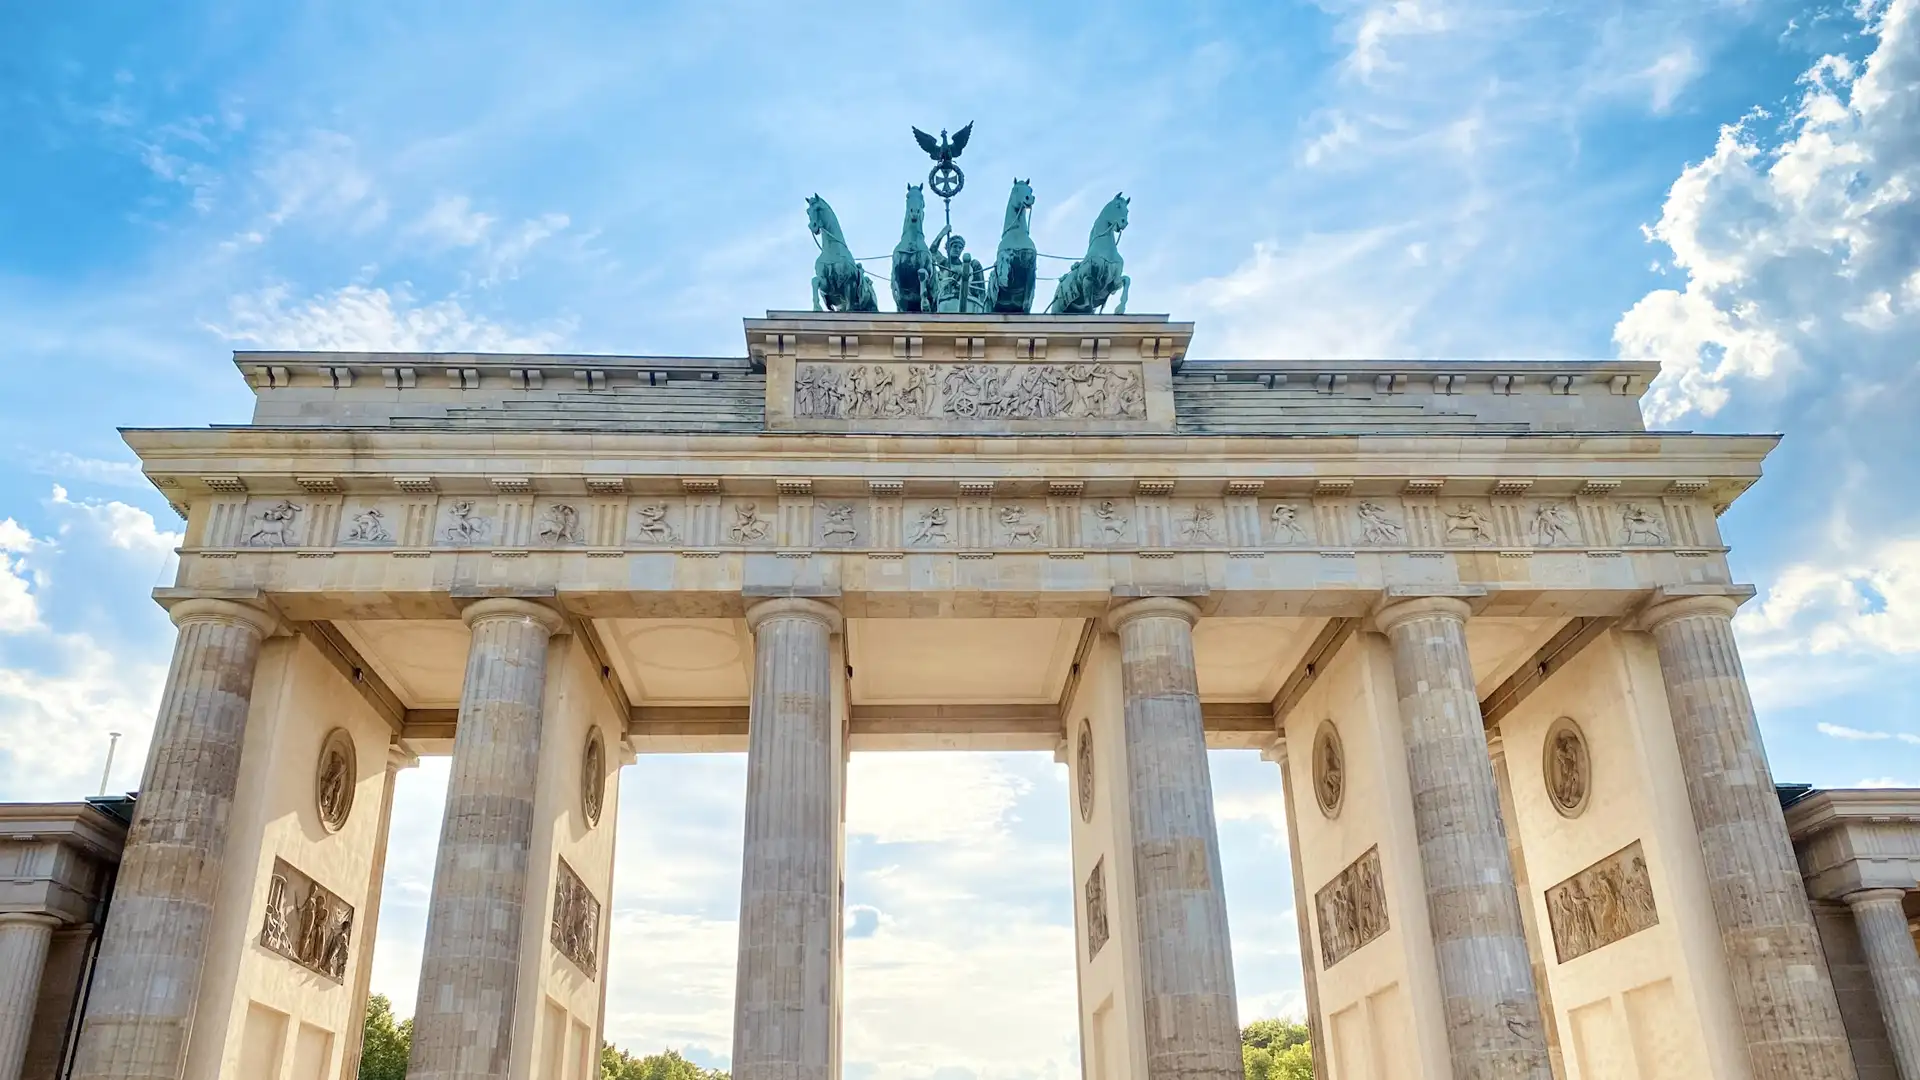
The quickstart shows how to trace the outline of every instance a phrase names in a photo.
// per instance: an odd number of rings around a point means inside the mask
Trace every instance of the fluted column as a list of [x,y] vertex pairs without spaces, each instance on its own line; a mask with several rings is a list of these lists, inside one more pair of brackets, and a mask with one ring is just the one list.
[[1547,1050],[1550,1072],[1555,1080],[1565,1080],[1566,1074],[1563,1051],[1559,1044],[1555,1013],[1548,983],[1544,944],[1534,909],[1530,901],[1533,891],[1518,830],[1518,815],[1502,735],[1493,734],[1487,742],[1497,786],[1502,820],[1517,891],[1517,900],[1528,949],[1530,966],[1540,1007],[1540,1019]]
[[1108,625],[1120,638],[1125,743],[1148,1076],[1153,1080],[1216,1080],[1243,1077],[1231,952],[1214,809],[1192,647],[1192,627],[1199,611],[1184,599],[1157,597],[1129,601],[1108,614]]
[[525,600],[500,598],[476,601],[462,615],[472,631],[427,924],[408,1073],[409,1080],[505,1080],[514,1038],[515,1001],[521,957],[521,930],[527,894],[549,638],[563,628],[563,619],[550,609]]
[[274,627],[272,616],[252,607],[222,600],[192,599],[177,603],[169,612],[178,630],[172,662],[99,953],[73,1075],[76,1080],[178,1080],[182,1072],[201,979],[239,773],[242,745],[261,643]]
[[1466,642],[1467,604],[1451,596],[1390,600],[1375,612],[1376,625],[1389,636],[1430,922],[1446,1016],[1453,1075],[1459,1080],[1551,1080],[1548,1054],[1540,1029],[1540,1004],[1531,969],[1513,869],[1499,811],[1499,795],[1488,750]]
[[1654,603],[1641,617],[1656,644],[1686,786],[1732,986],[1756,1080],[1796,1080],[1805,1076],[1851,1080],[1857,1075],[1830,976],[1774,786],[1736,648],[1731,622],[1737,601],[1729,596],[1682,596]]
[[1844,897],[1853,914],[1901,1080],[1920,1080],[1920,960],[1904,910],[1904,890],[1888,888],[1857,891]]
[[831,1080],[838,922],[838,830],[841,810],[835,797],[831,637],[840,628],[839,612],[824,603],[802,597],[761,601],[746,612],[756,645],[749,727],[748,767],[732,1074],[738,1080]]
[[30,1034],[51,937],[59,921],[50,916],[30,913],[0,913],[0,1080],[19,1080]]
[[1317,978],[1321,960],[1313,945],[1311,926],[1311,908],[1303,870],[1295,801],[1286,740],[1282,737],[1266,751],[1264,756],[1278,765],[1282,780],[1284,811],[1286,817],[1297,930],[1314,1077],[1330,1077],[1318,991]]
[[[369,884],[362,917],[356,931],[362,952],[356,975],[354,1005],[351,1015],[356,1021],[363,1021],[370,996],[370,984],[372,973],[372,951],[376,942],[390,832],[395,786],[398,772],[418,765],[418,757],[396,744],[389,746],[374,853],[369,870]],[[346,1032],[341,1077],[357,1077],[359,1064],[363,1055],[364,1023],[360,1022]]]

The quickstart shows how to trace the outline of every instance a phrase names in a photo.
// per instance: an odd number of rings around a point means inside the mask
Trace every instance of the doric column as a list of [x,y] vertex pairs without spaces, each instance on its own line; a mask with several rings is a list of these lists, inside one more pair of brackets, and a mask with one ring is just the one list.
[[1157,597],[1132,600],[1110,611],[1107,624],[1120,638],[1125,746],[1148,1077],[1152,1080],[1238,1078],[1243,1075],[1231,954],[1213,802],[1192,647],[1192,627],[1199,611],[1184,599]]
[[19,1080],[35,1013],[41,981],[52,935],[59,921],[50,916],[34,913],[0,913],[0,1080]]
[[1738,601],[1729,596],[1697,595],[1656,601],[1641,617],[1656,643],[1676,740],[1715,915],[1756,1080],[1794,1080],[1811,1076],[1849,1080],[1857,1076],[1832,984],[1764,751],[1730,623]]
[[[372,953],[376,940],[390,832],[395,786],[398,772],[418,765],[418,757],[396,744],[389,746],[374,853],[369,870],[369,885],[360,926],[356,929],[362,954],[356,976],[354,1005],[351,1017],[364,1018],[369,999],[372,970]],[[357,1077],[359,1064],[363,1054],[364,1023],[358,1028],[347,1031],[343,1055],[342,1077]]]
[[834,1032],[836,929],[839,924],[837,834],[841,812],[836,798],[830,639],[840,628],[839,612],[821,601],[800,598],[766,599],[747,610],[747,621],[756,645],[749,727],[748,767],[732,1074],[738,1080],[830,1080]]
[[260,609],[222,600],[192,599],[177,603],[169,613],[178,629],[172,664],[111,903],[73,1073],[74,1080],[178,1080],[184,1067],[228,834],[229,817],[238,780],[243,739],[261,644],[276,622]]
[[521,954],[521,931],[527,892],[549,638],[564,627],[560,614],[527,600],[498,598],[475,602],[462,615],[472,632],[430,903],[408,1071],[409,1080],[503,1080],[508,1076]]
[[1920,960],[1903,907],[1904,890],[1887,888],[1858,891],[1843,898],[1852,910],[1901,1080],[1920,1080]]
[[1279,765],[1283,786],[1283,800],[1287,826],[1296,925],[1297,929],[1314,1077],[1330,1077],[1318,992],[1317,977],[1320,966],[1319,956],[1313,945],[1309,897],[1303,872],[1298,824],[1295,815],[1295,801],[1286,740],[1282,738],[1274,743],[1263,756]]
[[1447,1020],[1453,1076],[1505,1080],[1550,1080],[1550,1069],[1513,869],[1500,816],[1498,794],[1466,643],[1467,604],[1456,597],[1427,597],[1390,600],[1375,611],[1376,624],[1389,637],[1432,935]]
[[1518,830],[1518,817],[1502,736],[1496,733],[1489,738],[1488,747],[1500,800],[1500,811],[1515,879],[1517,902],[1527,943],[1530,965],[1540,1006],[1540,1018],[1553,1080],[1564,1080],[1566,1073],[1563,1052],[1559,1044],[1555,1015],[1547,978],[1544,945],[1531,900],[1532,888]]

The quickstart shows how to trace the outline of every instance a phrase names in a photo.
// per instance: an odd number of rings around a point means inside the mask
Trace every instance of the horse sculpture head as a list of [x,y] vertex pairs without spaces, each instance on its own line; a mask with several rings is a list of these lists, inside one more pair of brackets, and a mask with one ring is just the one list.
[[1104,234],[1111,233],[1116,240],[1129,225],[1128,212],[1129,201],[1123,194],[1117,193],[1105,206],[1097,218],[1090,232],[1090,240],[1097,240]]
[[925,203],[923,192],[923,185],[915,184],[908,184],[906,191],[906,209],[905,214],[907,225],[911,227],[919,227],[924,223]]
[[1008,209],[1010,213],[1017,211],[1029,211],[1035,206],[1035,197],[1029,181],[1015,178],[1012,183],[1008,204]]
[[815,194],[807,198],[807,215],[809,228],[814,237],[819,237],[823,232],[838,237],[840,233],[837,218],[830,206],[823,198]]

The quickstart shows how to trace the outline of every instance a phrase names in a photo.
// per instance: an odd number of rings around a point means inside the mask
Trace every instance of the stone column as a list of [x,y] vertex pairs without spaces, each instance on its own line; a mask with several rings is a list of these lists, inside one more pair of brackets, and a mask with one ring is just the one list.
[[1282,778],[1284,811],[1286,816],[1297,929],[1314,1077],[1330,1077],[1317,985],[1320,957],[1314,946],[1311,929],[1312,909],[1302,867],[1298,824],[1295,815],[1294,789],[1291,778],[1287,741],[1283,738],[1274,743],[1264,756],[1278,765]]
[[409,1080],[504,1080],[508,1076],[521,954],[521,927],[527,894],[549,638],[565,626],[557,612],[526,600],[499,598],[477,601],[462,613],[472,633],[452,756],[452,767],[430,901],[408,1074]]
[[830,639],[840,628],[839,612],[819,600],[783,598],[758,602],[746,612],[756,645],[750,713],[744,849],[732,1073],[736,1080],[831,1080],[834,1033],[836,930],[839,924],[837,835],[841,813],[836,796]]
[[1540,1005],[1540,1018],[1548,1056],[1550,1070],[1554,1080],[1565,1080],[1566,1074],[1563,1052],[1558,1040],[1557,1023],[1547,976],[1544,944],[1531,898],[1533,891],[1518,831],[1518,817],[1502,735],[1493,734],[1487,742],[1497,786],[1502,820],[1515,879],[1517,902],[1527,943],[1531,970]]
[[1231,952],[1210,777],[1197,688],[1191,632],[1199,611],[1185,599],[1156,597],[1131,600],[1108,613],[1108,625],[1120,638],[1125,745],[1148,1078],[1152,1080],[1202,1080],[1243,1077]]
[[1765,755],[1730,624],[1738,601],[1731,596],[1697,595],[1657,600],[1641,616],[1657,647],[1678,750],[1735,1000],[1753,1067],[1753,1080],[1793,1080],[1812,1076],[1852,1080],[1856,1072],[1830,977]]
[[1844,897],[1853,914],[1901,1080],[1920,1080],[1920,959],[1903,909],[1904,890],[1888,888],[1857,891]]
[[1428,909],[1446,1016],[1453,1076],[1491,1080],[1550,1080],[1550,1067],[1513,869],[1499,811],[1499,798],[1466,644],[1467,604],[1455,597],[1392,598],[1375,612],[1376,625],[1389,637]]
[[0,913],[0,1080],[19,1080],[36,1009],[41,980],[53,932],[59,921],[51,916],[34,913]]
[[[351,1015],[358,1021],[363,1021],[370,996],[373,950],[376,942],[397,772],[418,765],[418,757],[395,744],[389,746],[374,855],[369,870],[369,886],[363,912],[355,931],[360,943],[361,958],[356,975],[354,1005]],[[340,1075],[346,1078],[357,1077],[363,1052],[364,1022],[347,1032]]]
[[191,599],[177,603],[169,613],[179,630],[170,670],[97,961],[87,1015],[78,1044],[73,1080],[178,1080],[184,1066],[224,856],[252,689],[262,641],[273,630],[275,619],[259,609],[223,600]]

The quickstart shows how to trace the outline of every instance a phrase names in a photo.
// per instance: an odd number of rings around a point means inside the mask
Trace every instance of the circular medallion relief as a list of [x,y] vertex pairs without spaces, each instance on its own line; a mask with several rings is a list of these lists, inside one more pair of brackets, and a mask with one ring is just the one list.
[[337,832],[344,826],[351,812],[354,796],[357,769],[355,747],[351,736],[344,728],[334,728],[323,740],[316,767],[316,809],[323,827],[329,832]]
[[1557,810],[1564,816],[1575,817],[1584,812],[1590,790],[1590,754],[1584,733],[1575,720],[1562,716],[1549,727],[1543,751],[1543,774],[1548,795]]
[[1090,722],[1083,718],[1077,737],[1076,760],[1078,799],[1080,813],[1084,821],[1090,822],[1094,808],[1095,784],[1094,757]]
[[1312,777],[1316,802],[1324,815],[1330,818],[1337,817],[1342,806],[1345,792],[1344,749],[1336,728],[1330,719],[1323,722],[1315,736],[1312,754]]
[[596,726],[590,730],[583,750],[581,784],[583,813],[590,827],[597,825],[603,806],[606,777],[606,749],[601,729]]

